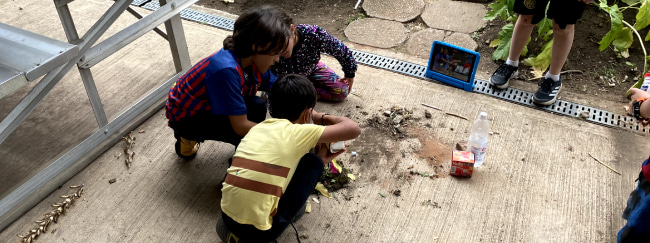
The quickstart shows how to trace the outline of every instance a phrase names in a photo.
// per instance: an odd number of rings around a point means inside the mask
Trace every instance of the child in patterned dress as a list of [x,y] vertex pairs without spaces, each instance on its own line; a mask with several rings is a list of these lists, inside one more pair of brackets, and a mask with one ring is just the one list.
[[[347,97],[352,88],[357,67],[356,61],[351,51],[339,40],[320,27],[315,25],[304,25],[291,26],[293,34],[289,41],[289,45],[281,56],[280,61],[271,67],[272,72],[279,77],[289,74],[298,74],[306,76],[314,85],[317,91],[318,98],[322,100],[337,101],[342,101]],[[320,61],[320,53],[325,53],[331,55],[337,59],[341,65],[344,73],[344,78],[340,78],[333,70]]]

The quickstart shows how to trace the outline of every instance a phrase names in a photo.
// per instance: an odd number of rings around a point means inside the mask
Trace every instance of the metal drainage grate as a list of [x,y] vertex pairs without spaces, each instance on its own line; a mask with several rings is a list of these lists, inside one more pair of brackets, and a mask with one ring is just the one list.
[[133,0],[131,4],[131,5],[140,6],[141,6],[150,1],[152,0]]
[[585,120],[595,123],[608,126],[625,128],[645,133],[650,133],[650,129],[642,127],[635,119],[627,116],[623,116],[607,111],[574,103],[562,100],[559,100],[551,106],[538,106],[532,103],[532,97],[534,93],[513,88],[509,88],[502,90],[492,89],[488,81],[476,79],[473,92],[481,93],[516,103],[543,110],[568,116],[577,117],[582,113],[586,112],[588,115]]
[[[582,105],[562,100],[558,100],[554,105],[541,107],[532,103],[532,99],[533,93],[509,87],[502,90],[493,89],[489,82],[475,78],[475,85],[473,92],[485,94],[515,103],[542,110],[548,111],[552,113],[575,117],[580,116],[581,113],[587,112],[588,116],[585,120],[594,123],[607,126],[624,128],[648,134],[650,130],[649,128],[645,128],[633,118],[616,114],[603,110]],[[396,72],[432,81],[434,79],[425,78],[426,66],[355,50],[351,50],[357,62],[363,64]],[[213,26],[227,30],[233,30],[235,21],[233,20],[212,15],[190,9],[186,9],[180,12],[182,18]],[[146,0],[136,0],[132,3],[148,2],[142,7],[154,11],[160,7],[159,2]]]
[[[212,15],[191,9],[185,9],[180,12],[181,18],[212,26],[215,27],[224,29],[229,30],[234,30],[234,20],[220,17]],[[147,3],[141,7],[149,10],[154,11],[161,7],[159,1],[152,1]]]

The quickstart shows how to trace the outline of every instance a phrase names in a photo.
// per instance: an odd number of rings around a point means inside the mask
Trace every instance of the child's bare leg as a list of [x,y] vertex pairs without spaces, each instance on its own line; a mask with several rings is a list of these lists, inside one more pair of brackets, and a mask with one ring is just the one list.
[[550,65],[549,74],[554,75],[559,75],[567,59],[569,53],[571,49],[574,37],[574,24],[568,24],[565,29],[561,29],[554,19],[553,24],[553,32],[554,40]]
[[523,49],[527,42],[530,36],[535,25],[531,23],[533,15],[520,15],[515,25],[513,32],[511,44],[508,59],[514,61],[518,61]]

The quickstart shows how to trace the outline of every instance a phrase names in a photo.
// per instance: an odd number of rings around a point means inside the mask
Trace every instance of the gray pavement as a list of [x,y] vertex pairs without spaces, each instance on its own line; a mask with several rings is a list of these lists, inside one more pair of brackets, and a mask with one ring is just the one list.
[[[572,118],[555,115],[436,83],[366,66],[360,65],[355,80],[355,93],[340,103],[317,103],[316,110],[348,116],[362,124],[363,132],[359,138],[348,142],[351,150],[360,153],[354,159],[347,153],[340,157],[354,172],[358,179],[330,199],[320,196],[319,204],[311,199],[312,211],[295,224],[304,242],[613,242],[624,221],[620,216],[650,143],[646,136],[623,130],[603,127]],[[84,183],[86,192],[37,242],[219,242],[214,227],[219,215],[220,185],[224,178],[227,158],[233,154],[233,147],[220,142],[205,142],[194,161],[182,161],[173,152],[174,139],[162,109],[138,128],[135,159],[130,170],[124,166],[123,157],[116,158],[125,145],[118,143],[6,229],[0,233],[0,242],[18,241],[16,235],[26,233],[44,213],[52,209],[51,204],[62,201],[59,196],[71,192],[66,186]],[[2,170],[37,164],[63,152],[93,126],[94,120],[89,104],[85,103],[79,74],[71,72],[18,130],[18,134],[0,146],[2,157]],[[96,69],[96,80],[108,111],[115,114],[127,99],[136,99],[145,84],[155,83],[168,76],[173,66],[168,50],[151,48],[167,46],[159,36],[152,32],[112,57],[108,63]],[[429,109],[433,117],[425,119],[422,103],[437,106],[443,110],[472,119],[481,111],[488,112],[493,130],[485,163],[470,180],[444,176],[449,167],[447,161],[439,161],[442,166],[441,179],[410,175],[410,171],[428,172],[437,171],[438,165],[428,161],[431,151],[450,151],[454,144],[468,137],[472,122]],[[0,2],[0,21],[62,40],[64,36],[51,2],[29,0],[21,2],[23,10],[18,10],[15,2]],[[414,111],[415,120],[409,138],[396,140],[367,124],[367,120],[392,106],[403,107]],[[219,49],[222,41],[230,32],[195,23],[183,21],[193,63]],[[74,1],[73,15],[94,20],[113,2],[108,0]],[[346,43],[352,48],[420,63],[427,60],[387,50]],[[294,229],[288,229],[278,241],[295,242]],[[591,159],[589,153],[622,173],[618,175]],[[340,67],[334,58],[324,57],[323,61],[339,73]],[[133,21],[131,16],[122,16],[113,30]],[[83,34],[93,21],[79,21],[78,29]],[[14,101],[4,97],[1,118]],[[37,153],[48,154],[43,158],[22,156]],[[32,145],[39,140],[45,140],[45,145]],[[64,147],[54,146],[57,142],[66,142]],[[402,191],[399,197],[391,193],[396,190]],[[342,195],[355,196],[347,201]]]

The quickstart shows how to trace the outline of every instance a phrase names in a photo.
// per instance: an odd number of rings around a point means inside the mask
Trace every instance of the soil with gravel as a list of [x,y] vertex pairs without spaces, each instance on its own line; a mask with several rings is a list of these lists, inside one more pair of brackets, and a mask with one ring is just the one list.
[[317,1],[309,0],[290,0],[286,1],[282,0],[237,0],[233,3],[226,3],[220,0],[199,0],[196,5],[219,10],[238,15],[242,14],[246,10],[258,6],[267,4],[276,6],[286,12],[292,17],[295,24],[308,24],[317,25],[323,28],[337,38],[345,40],[345,36],[343,32],[348,23],[358,18],[364,12],[360,7],[355,10],[356,1],[344,0],[321,0]]

